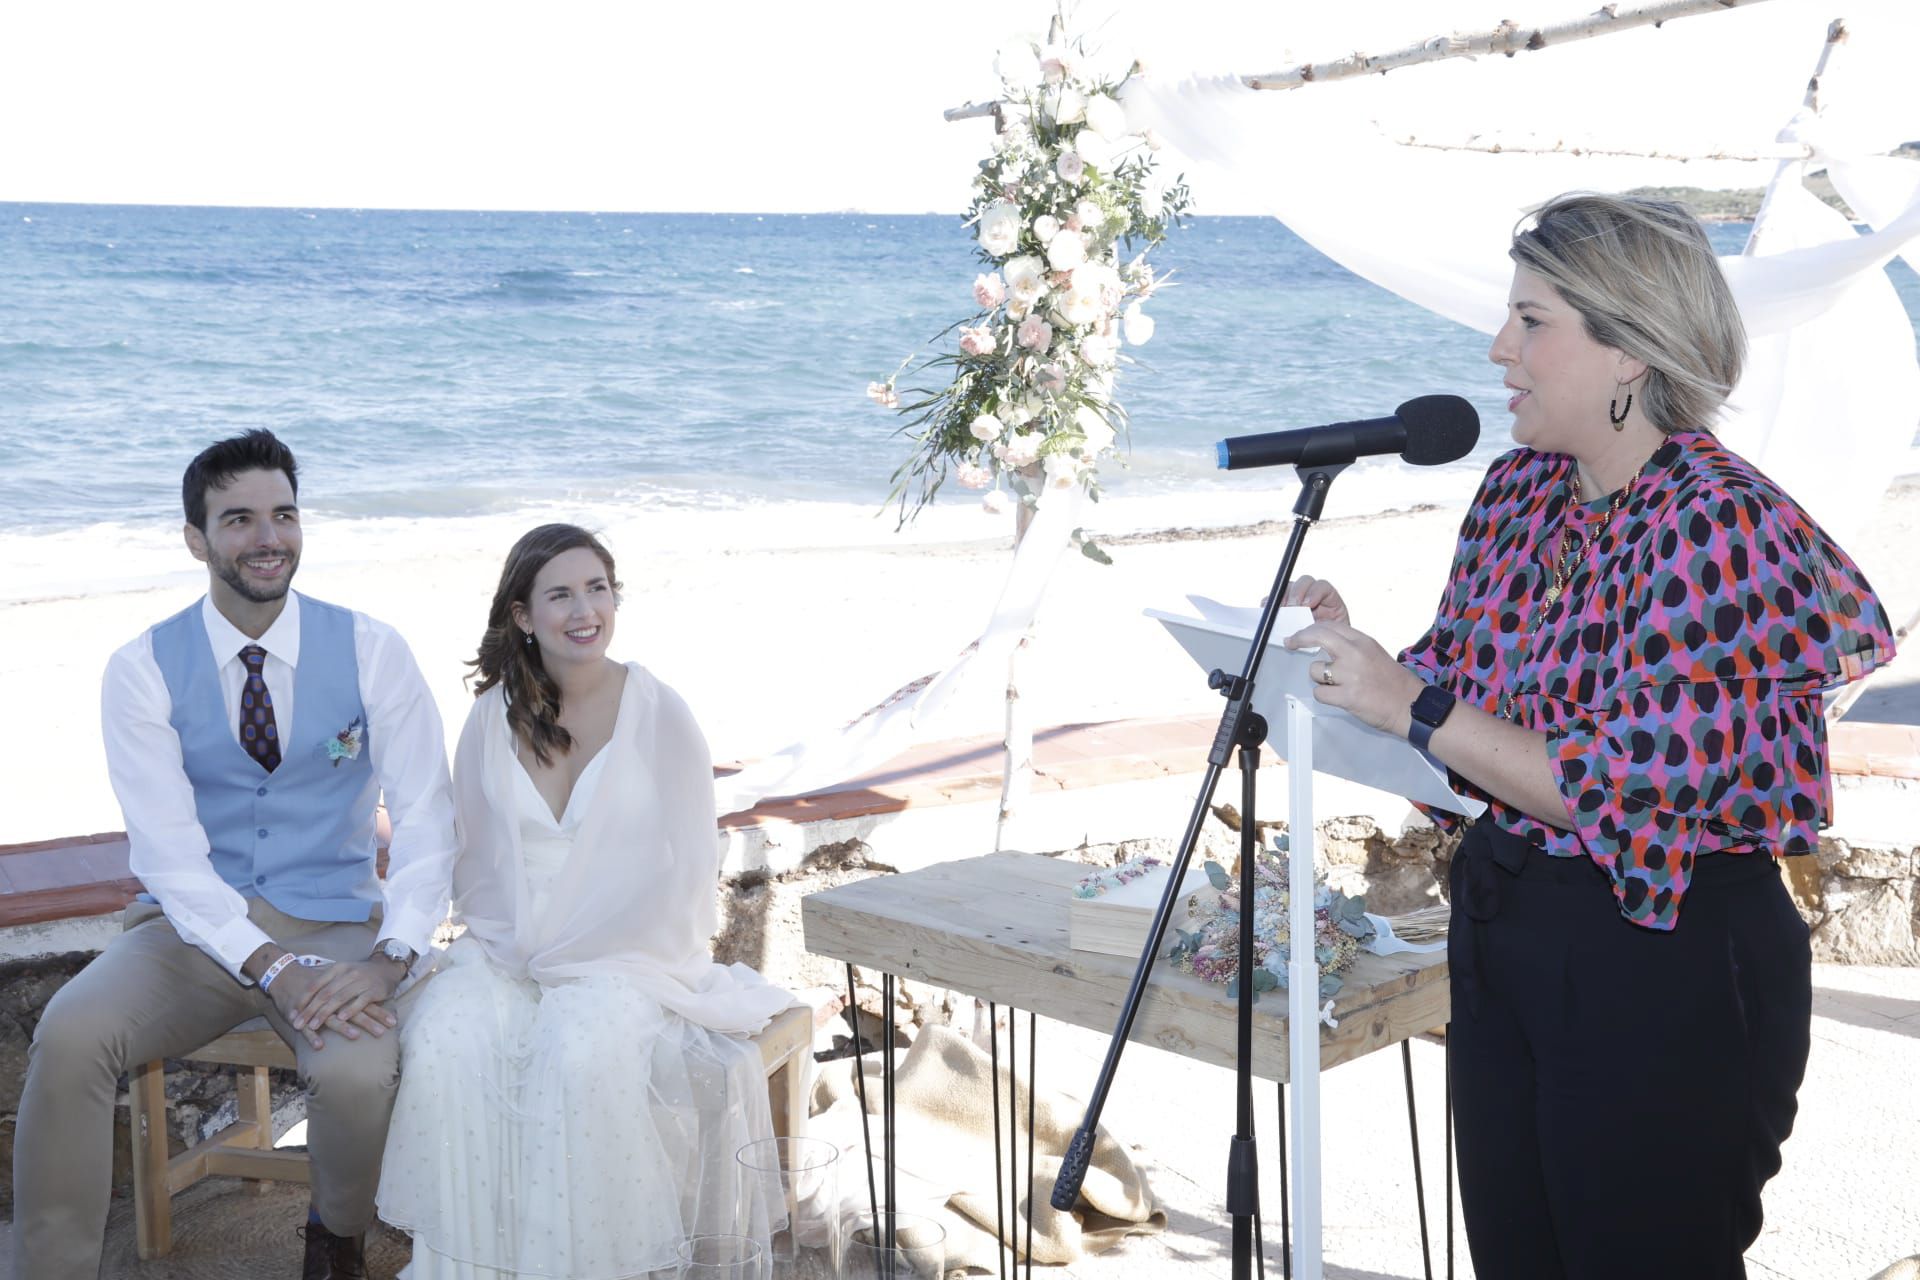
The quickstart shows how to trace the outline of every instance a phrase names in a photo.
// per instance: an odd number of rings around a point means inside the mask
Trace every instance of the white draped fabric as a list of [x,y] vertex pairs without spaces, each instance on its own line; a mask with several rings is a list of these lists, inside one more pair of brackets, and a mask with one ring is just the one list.
[[[1888,481],[1904,467],[1920,415],[1920,378],[1913,328],[1883,267],[1895,255],[1920,241],[1920,164],[1891,158],[1827,155],[1817,127],[1797,120],[1788,135],[1816,149],[1816,160],[1783,164],[1753,253],[1722,258],[1753,343],[1748,372],[1717,428],[1722,437],[1786,488],[1841,542],[1858,532]],[[1251,176],[1273,214],[1314,247],[1358,275],[1450,319],[1491,334],[1501,323],[1512,266],[1506,252],[1514,225],[1527,210],[1564,191],[1593,185],[1580,157],[1445,151],[1397,146],[1368,124],[1310,112],[1309,93],[1255,92],[1234,76],[1196,76],[1181,80],[1147,77],[1129,81],[1123,96],[1131,127],[1152,130],[1194,160],[1232,170],[1243,187]],[[1827,164],[1837,186],[1871,227],[1864,235],[1800,187],[1799,178],[1809,164]]]
[[902,753],[934,725],[942,712],[972,692],[1002,689],[1010,655],[1036,618],[1049,581],[1078,524],[1084,490],[1048,487],[1040,491],[1035,515],[1019,545],[1000,596],[983,633],[942,670],[902,688],[844,726],[801,741],[716,783],[719,814],[746,810],[766,797],[806,794],[866,773]]

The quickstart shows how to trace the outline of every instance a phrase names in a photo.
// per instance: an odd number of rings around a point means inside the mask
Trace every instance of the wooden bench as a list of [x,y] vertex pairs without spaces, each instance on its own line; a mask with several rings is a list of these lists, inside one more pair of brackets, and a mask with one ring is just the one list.
[[[181,1059],[243,1068],[237,1074],[238,1117],[235,1122],[178,1155],[168,1157],[164,1064],[160,1059],[138,1065],[131,1073],[131,1116],[137,1253],[142,1261],[165,1256],[172,1248],[171,1197],[208,1176],[225,1176],[257,1181],[309,1182],[308,1158],[303,1150],[276,1150],[273,1145],[269,1067],[295,1068],[295,1053],[262,1019],[254,1019]],[[803,1004],[779,1013],[753,1041],[760,1051],[768,1081],[774,1133],[781,1136],[801,1136],[806,1124],[813,1029],[813,1012]]]

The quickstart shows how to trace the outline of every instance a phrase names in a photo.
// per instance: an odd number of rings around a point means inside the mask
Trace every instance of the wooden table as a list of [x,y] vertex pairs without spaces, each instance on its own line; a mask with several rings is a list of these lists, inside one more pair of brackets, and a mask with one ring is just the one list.
[[[1034,1012],[1079,1027],[1109,1031],[1116,1025],[1137,960],[1070,949],[1067,914],[1073,885],[1090,869],[1083,864],[1022,853],[998,853],[848,884],[808,896],[801,905],[805,945],[812,953]],[[1444,1025],[1449,1019],[1448,970],[1444,953],[1382,957],[1363,952],[1346,975],[1334,1003],[1335,1028],[1322,1027],[1322,1068],[1331,1067]],[[1129,1039],[1231,1069],[1235,1066],[1236,1009],[1224,986],[1208,984],[1159,960]],[[1254,1074],[1269,1081],[1287,1081],[1288,1059],[1285,993],[1264,993],[1256,1005]]]
[[[1069,944],[1069,904],[1074,884],[1089,870],[1084,864],[1023,853],[998,853],[851,883],[810,895],[802,903],[803,937],[809,952],[848,963],[869,968],[883,974],[884,1044],[892,1044],[893,979],[900,976],[1089,1029],[1111,1032],[1117,1024],[1138,959],[1073,950]],[[1426,1276],[1432,1275],[1408,1040],[1450,1020],[1446,954],[1378,956],[1363,952],[1345,975],[1334,1003],[1335,1028],[1320,1027],[1322,1069],[1402,1043],[1416,1192]],[[1204,982],[1159,959],[1129,1039],[1230,1069],[1235,1067],[1238,1010],[1224,987]],[[1253,1074],[1286,1085],[1289,1068],[1286,993],[1266,992],[1255,1006]],[[884,1062],[881,1108],[886,1181],[878,1202],[893,1205],[892,1056]],[[1451,1111],[1447,1115],[1447,1275],[1452,1276]],[[1031,1127],[1027,1145],[1029,1182],[1034,1168]],[[1018,1100],[1009,1099],[1014,1131],[1018,1132]],[[1284,1100],[1278,1145],[1286,1151]],[[1000,1123],[996,1082],[994,1130]],[[998,1081],[998,1032],[993,1070]],[[1282,1181],[1283,1225],[1288,1208]]]

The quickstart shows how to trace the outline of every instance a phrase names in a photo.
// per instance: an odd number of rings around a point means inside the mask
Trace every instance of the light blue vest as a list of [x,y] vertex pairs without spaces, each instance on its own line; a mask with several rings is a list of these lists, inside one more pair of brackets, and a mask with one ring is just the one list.
[[[304,920],[365,922],[381,896],[376,871],[375,812],[378,789],[371,765],[371,737],[380,727],[368,725],[360,694],[352,612],[302,596],[300,600],[300,660],[294,675],[295,735],[282,738],[282,763],[270,774],[239,745],[229,719],[199,602],[152,629],[152,652],[171,695],[171,723],[178,736],[199,819],[210,841],[212,866],[226,883],[247,897],[262,897],[284,913]],[[363,744],[356,759],[331,759],[326,744],[358,718]]]

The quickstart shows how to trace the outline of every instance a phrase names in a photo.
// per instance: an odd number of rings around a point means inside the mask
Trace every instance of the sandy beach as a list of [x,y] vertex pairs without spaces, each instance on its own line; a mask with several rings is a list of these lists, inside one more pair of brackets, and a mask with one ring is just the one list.
[[[380,617],[405,635],[439,703],[451,745],[471,700],[462,683],[506,547],[540,519],[574,519],[605,532],[627,588],[613,654],[643,662],[688,697],[719,760],[752,758],[845,721],[908,681],[942,667],[981,631],[1011,560],[1011,519],[986,517],[969,505],[941,505],[898,534],[891,516],[844,504],[773,504],[712,512],[557,508],[527,515],[413,521],[328,518],[320,494],[310,494],[299,589]],[[203,592],[205,576],[167,527],[134,536],[101,528],[62,537],[8,539],[9,580],[0,588],[0,673],[13,730],[0,745],[11,803],[0,810],[0,844],[120,828],[121,818],[107,781],[96,713],[100,674],[112,650]],[[1265,591],[1283,548],[1293,493],[1277,479],[1273,491],[1111,501],[1090,509],[1087,522],[1106,538],[1116,563],[1104,567],[1071,553],[1063,557],[1043,609],[1023,688],[1037,725],[1201,711],[1217,704],[1188,660],[1142,608],[1177,605],[1188,592],[1251,604]],[[1301,569],[1341,583],[1359,623],[1393,648],[1417,636],[1443,584],[1461,506],[1342,517],[1337,492],[1328,517],[1309,537]],[[1920,606],[1920,477],[1894,484],[1854,552],[1898,626]],[[993,689],[931,726],[934,738],[994,731],[1003,712]]]

